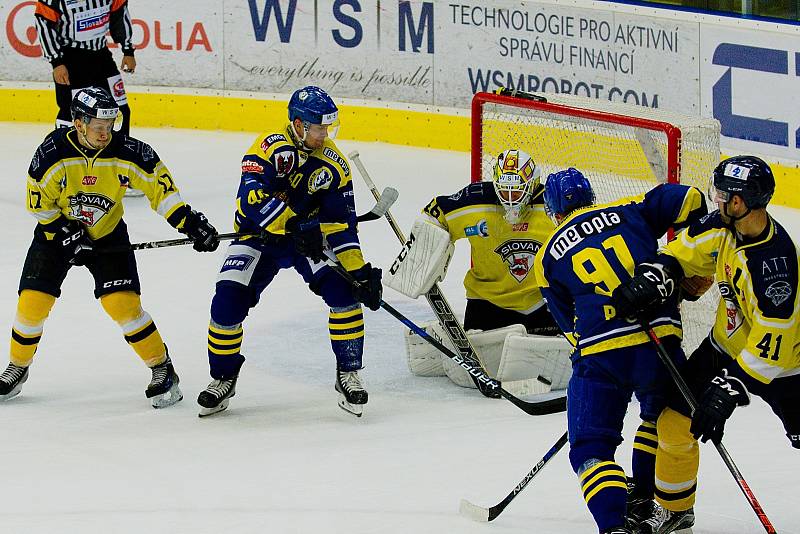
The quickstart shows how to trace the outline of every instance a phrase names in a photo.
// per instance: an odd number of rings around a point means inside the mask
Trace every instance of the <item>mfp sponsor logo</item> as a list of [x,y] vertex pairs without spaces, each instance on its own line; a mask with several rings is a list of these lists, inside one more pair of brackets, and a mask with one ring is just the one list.
[[230,270],[244,271],[255,261],[254,257],[246,254],[230,255],[226,258],[221,269],[221,272],[232,271]]

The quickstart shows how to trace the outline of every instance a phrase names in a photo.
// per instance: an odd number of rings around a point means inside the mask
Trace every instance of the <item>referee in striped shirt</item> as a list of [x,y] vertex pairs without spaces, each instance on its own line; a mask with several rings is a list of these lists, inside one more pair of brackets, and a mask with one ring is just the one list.
[[121,68],[124,72],[133,73],[136,67],[132,42],[132,24],[126,0],[38,0],[35,12],[36,24],[43,55],[52,65],[58,111],[55,127],[73,127],[70,109],[73,94],[79,89],[91,86],[100,86],[108,89],[118,104],[123,119],[120,129],[121,133],[128,135],[130,127],[130,109],[121,75],[107,46],[106,34],[109,30],[113,40],[121,46],[123,53]]

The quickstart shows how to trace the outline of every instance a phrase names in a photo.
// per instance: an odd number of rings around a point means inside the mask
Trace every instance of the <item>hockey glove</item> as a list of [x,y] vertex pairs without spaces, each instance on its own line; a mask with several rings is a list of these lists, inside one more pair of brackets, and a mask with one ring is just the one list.
[[59,226],[55,238],[61,247],[65,260],[72,265],[82,266],[88,264],[94,258],[94,249],[93,244],[87,233],[83,224],[78,221],[64,218],[62,222]]
[[717,444],[721,441],[726,420],[730,417],[736,407],[748,405],[750,401],[749,394],[742,381],[735,377],[729,375],[727,369],[722,369],[721,374],[713,378],[710,384],[701,397],[693,415],[690,430],[694,437],[704,442],[710,439]]
[[382,270],[378,268],[373,268],[370,263],[367,263],[359,269],[351,272],[357,283],[353,285],[352,292],[353,296],[357,301],[362,303],[371,310],[375,311],[379,309],[382,301],[382,283],[381,285]]
[[662,303],[673,294],[675,287],[675,281],[663,265],[656,263],[643,263],[636,266],[633,277],[615,288],[612,294],[612,303],[616,311],[617,318],[638,318],[650,308]]
[[189,212],[185,216],[182,228],[179,230],[193,240],[193,248],[199,252],[212,252],[216,250],[219,244],[218,233],[214,227],[201,212],[189,208]]
[[310,259],[316,262],[321,262],[325,260],[323,238],[319,223],[316,219],[302,219],[295,217],[287,222],[286,228],[293,237],[295,249],[297,253]]

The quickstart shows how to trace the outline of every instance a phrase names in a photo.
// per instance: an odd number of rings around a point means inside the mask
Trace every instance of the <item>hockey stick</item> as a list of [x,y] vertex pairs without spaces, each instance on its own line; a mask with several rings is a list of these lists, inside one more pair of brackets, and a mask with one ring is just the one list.
[[[429,303],[447,335],[462,357],[473,366],[479,367],[486,372],[476,352],[448,302],[443,295],[437,282],[425,295]],[[357,168],[365,183],[372,193],[376,200],[380,200],[380,195],[374,182],[360,159],[359,151],[351,151],[349,156]],[[406,244],[406,238],[391,213],[387,210],[385,217],[401,244]],[[488,387],[477,379],[475,375],[471,374],[471,378],[480,392],[485,396],[491,398],[498,398],[497,390]]]
[[[775,529],[752,491],[730,455],[721,442],[714,444],[718,452],[753,510],[768,533],[776,533]],[[651,342],[655,347],[660,358],[666,367],[693,413],[697,406],[697,401],[683,378],[650,324],[645,321],[641,321],[641,325],[645,330]]]
[[[417,334],[450,358],[461,367],[478,383],[498,397],[504,397],[529,415],[543,415],[562,412],[566,409],[566,397],[561,397],[539,402],[528,402],[517,397],[505,390],[500,382],[488,375],[482,367],[469,361],[462,356],[452,351],[392,306],[382,299],[379,306],[385,310]],[[329,259],[327,263],[333,270],[354,286],[359,287],[359,282],[335,260],[330,251],[325,251]]]
[[[369,211],[357,217],[357,222],[366,222],[376,220],[384,216],[397,199],[399,195],[396,189],[386,186],[381,197]],[[183,245],[193,244],[194,241],[190,238],[178,238],[167,240],[146,242],[131,244],[130,247],[116,247],[100,250],[104,253],[129,250],[139,250],[168,247]],[[217,235],[220,241],[231,240],[242,237],[257,236],[261,234],[255,233],[245,233],[234,232]]]
[[518,494],[522,492],[528,484],[538,473],[564,446],[568,440],[568,435],[566,431],[542,458],[525,476],[509,494],[501,501],[488,509],[474,504],[465,499],[461,499],[459,511],[461,515],[478,522],[490,522],[502,513],[502,512]]

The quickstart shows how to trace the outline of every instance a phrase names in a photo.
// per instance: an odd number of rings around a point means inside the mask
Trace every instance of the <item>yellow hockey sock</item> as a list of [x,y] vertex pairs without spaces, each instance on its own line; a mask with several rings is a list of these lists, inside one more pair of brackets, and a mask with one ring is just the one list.
[[657,421],[658,439],[659,443],[656,458],[656,489],[655,493],[657,502],[667,509],[674,512],[687,510],[693,507],[695,502],[699,461],[699,448],[698,444],[689,431],[691,420],[687,417],[667,407],[662,413]]
[[10,361],[17,366],[26,367],[30,365],[38,347],[43,331],[43,325],[55,302],[56,297],[39,291],[26,289],[21,292],[18,301],[17,310],[12,329],[10,348]]
[[101,304],[108,315],[120,325],[126,341],[147,366],[151,367],[163,363],[166,358],[166,348],[158,330],[149,314],[142,309],[139,295],[131,291],[122,291],[105,295],[100,298]]

